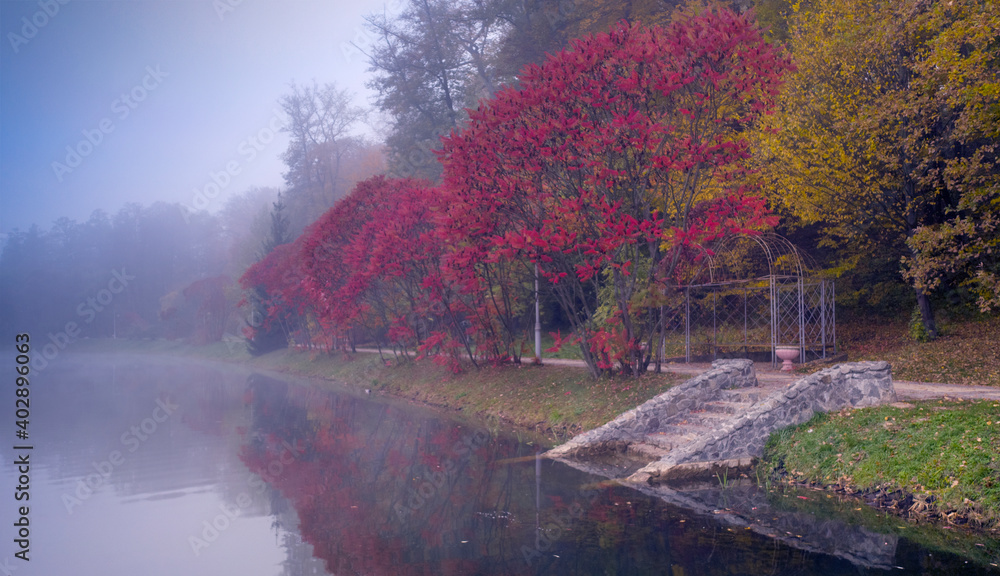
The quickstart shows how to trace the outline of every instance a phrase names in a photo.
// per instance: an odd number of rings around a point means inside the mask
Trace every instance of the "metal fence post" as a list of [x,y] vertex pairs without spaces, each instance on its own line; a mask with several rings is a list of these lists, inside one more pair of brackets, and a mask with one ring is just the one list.
[[690,288],[686,286],[685,291],[685,359],[686,363],[691,363],[690,331]]

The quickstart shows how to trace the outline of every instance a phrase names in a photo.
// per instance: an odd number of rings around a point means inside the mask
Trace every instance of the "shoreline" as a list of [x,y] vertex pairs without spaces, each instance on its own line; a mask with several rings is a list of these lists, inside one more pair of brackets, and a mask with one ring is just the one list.
[[[637,383],[630,378],[595,383],[581,370],[562,361],[541,367],[528,363],[517,366],[488,367],[455,375],[430,362],[390,361],[385,365],[378,361],[378,355],[365,353],[328,355],[309,351],[284,349],[253,358],[246,354],[219,353],[220,347],[198,347],[177,343],[130,342],[123,347],[118,340],[112,347],[105,342],[93,341],[73,353],[131,353],[154,356],[172,356],[224,363],[331,383],[358,393],[369,393],[397,400],[417,403],[443,411],[462,414],[486,421],[494,420],[528,434],[547,447],[559,445],[578,433],[597,426],[696,374],[671,371],[665,379],[653,374],[634,404],[622,403],[608,419],[595,424],[595,415],[559,410],[571,405],[563,401],[576,389],[603,386],[613,392],[631,388]],[[889,513],[906,521],[996,537],[1000,532],[1000,523],[973,510],[948,507],[942,509],[934,498],[882,485],[846,486],[799,480],[779,468],[773,468],[771,480],[776,484],[811,489],[854,498],[871,508]],[[537,410],[524,414],[524,403],[502,401],[505,392],[499,392],[493,402],[482,401],[498,389],[507,390],[512,376],[531,387],[541,381],[556,380],[560,385],[570,387],[562,398],[547,397],[556,408],[540,417]],[[490,382],[499,387],[491,391],[484,388],[471,395],[465,391],[455,393],[456,389]],[[933,385],[910,383],[919,386],[925,396],[933,393]],[[949,389],[959,391],[960,385],[947,385]],[[914,396],[905,395],[907,401],[917,401]],[[762,459],[755,466],[765,467]]]

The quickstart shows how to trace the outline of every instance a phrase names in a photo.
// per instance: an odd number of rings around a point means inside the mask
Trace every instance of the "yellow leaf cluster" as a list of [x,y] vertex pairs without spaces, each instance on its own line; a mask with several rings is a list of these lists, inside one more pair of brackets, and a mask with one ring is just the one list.
[[767,127],[756,134],[757,159],[780,204],[805,223],[821,223],[830,236],[851,240],[888,241],[898,246],[920,226],[942,221],[973,184],[996,183],[995,140],[1000,133],[999,74],[1000,3],[984,0],[953,0],[948,2],[855,0],[817,0],[789,14],[789,48],[798,70],[788,80],[778,112],[769,118]]

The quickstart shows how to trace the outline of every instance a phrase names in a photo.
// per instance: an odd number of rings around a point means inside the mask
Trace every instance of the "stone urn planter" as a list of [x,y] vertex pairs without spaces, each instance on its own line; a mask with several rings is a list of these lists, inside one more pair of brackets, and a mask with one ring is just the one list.
[[792,371],[794,367],[793,361],[798,359],[800,351],[799,346],[778,346],[774,349],[776,354],[779,359],[784,360],[780,371]]

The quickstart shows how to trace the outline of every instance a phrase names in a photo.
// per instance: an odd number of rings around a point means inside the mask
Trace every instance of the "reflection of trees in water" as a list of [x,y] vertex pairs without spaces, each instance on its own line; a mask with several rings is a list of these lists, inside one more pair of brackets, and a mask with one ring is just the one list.
[[[562,574],[640,573],[656,566],[680,565],[695,573],[703,572],[706,557],[725,574],[724,566],[759,567],[761,538],[747,534],[732,533],[711,523],[678,523],[661,503],[622,487],[585,491],[576,488],[588,479],[553,462],[542,461],[539,515],[536,525],[536,470],[530,451],[513,441],[443,421],[420,417],[395,407],[343,396],[318,394],[296,386],[268,380],[254,380],[252,438],[241,453],[245,463],[280,492],[294,508],[281,515],[284,523],[297,515],[299,531],[331,574]],[[292,460],[287,445],[300,441],[302,453]],[[788,551],[780,551],[781,561],[789,562]]]
[[252,415],[251,433],[240,456],[249,468],[271,484],[292,504],[303,536],[332,573],[398,574],[417,573],[471,574],[503,559],[521,561],[517,545],[533,527],[511,522],[517,471],[524,467],[491,465],[495,461],[517,456],[518,443],[431,418],[417,417],[396,407],[338,395],[310,393],[307,389],[256,376],[247,384]]
[[[625,487],[616,486],[570,501],[551,496],[552,506],[541,515],[541,529],[550,535],[550,542],[542,547],[541,553],[531,555],[532,573],[585,575],[662,573],[719,576],[735,574],[787,574],[825,576],[859,574],[859,569],[847,561],[790,547],[738,525],[730,525],[674,507]],[[574,504],[583,507],[579,513],[572,514]]]
[[315,557],[313,547],[302,539],[297,532],[288,532],[283,535],[282,546],[286,551],[286,558],[283,564],[283,569],[280,576],[294,576],[323,575],[327,574],[323,560]]
[[[297,527],[305,543],[289,541],[286,574],[299,574],[291,566],[310,566],[305,557],[313,553],[331,574],[614,574],[660,572],[720,575],[738,573],[854,574],[858,569],[845,561],[792,548],[743,529],[693,515],[625,487],[581,487],[594,479],[553,461],[541,461],[539,483],[531,450],[509,439],[376,402],[325,393],[267,379],[251,381],[253,421],[240,458],[272,488],[272,510],[286,531]],[[298,446],[293,458],[288,445]]]
[[[86,479],[90,489],[113,489],[115,494],[124,497],[144,497],[202,488],[208,479],[217,477],[220,471],[240,464],[224,446],[242,417],[239,400],[244,388],[245,375],[224,366],[194,365],[165,359],[124,355],[96,359],[68,355],[46,372],[45,396],[38,399],[47,409],[39,412],[33,439],[46,446],[55,477],[73,478],[74,485],[68,493],[75,496],[76,478]],[[122,460],[99,475],[93,463],[106,463],[115,451]]]
[[276,514],[275,522],[276,538],[280,538],[280,543],[286,555],[282,563],[282,571],[279,576],[297,576],[326,575],[325,562],[315,556],[313,546],[304,540],[296,529],[299,523],[297,515],[294,508],[287,505],[287,501],[280,496],[285,503],[283,512]]
[[272,439],[294,446],[309,439],[312,434],[306,408],[301,405],[296,405],[289,396],[289,386],[287,382],[271,378],[258,374],[252,374],[247,380],[247,390],[244,401],[251,407],[251,440],[259,449],[268,434]]

